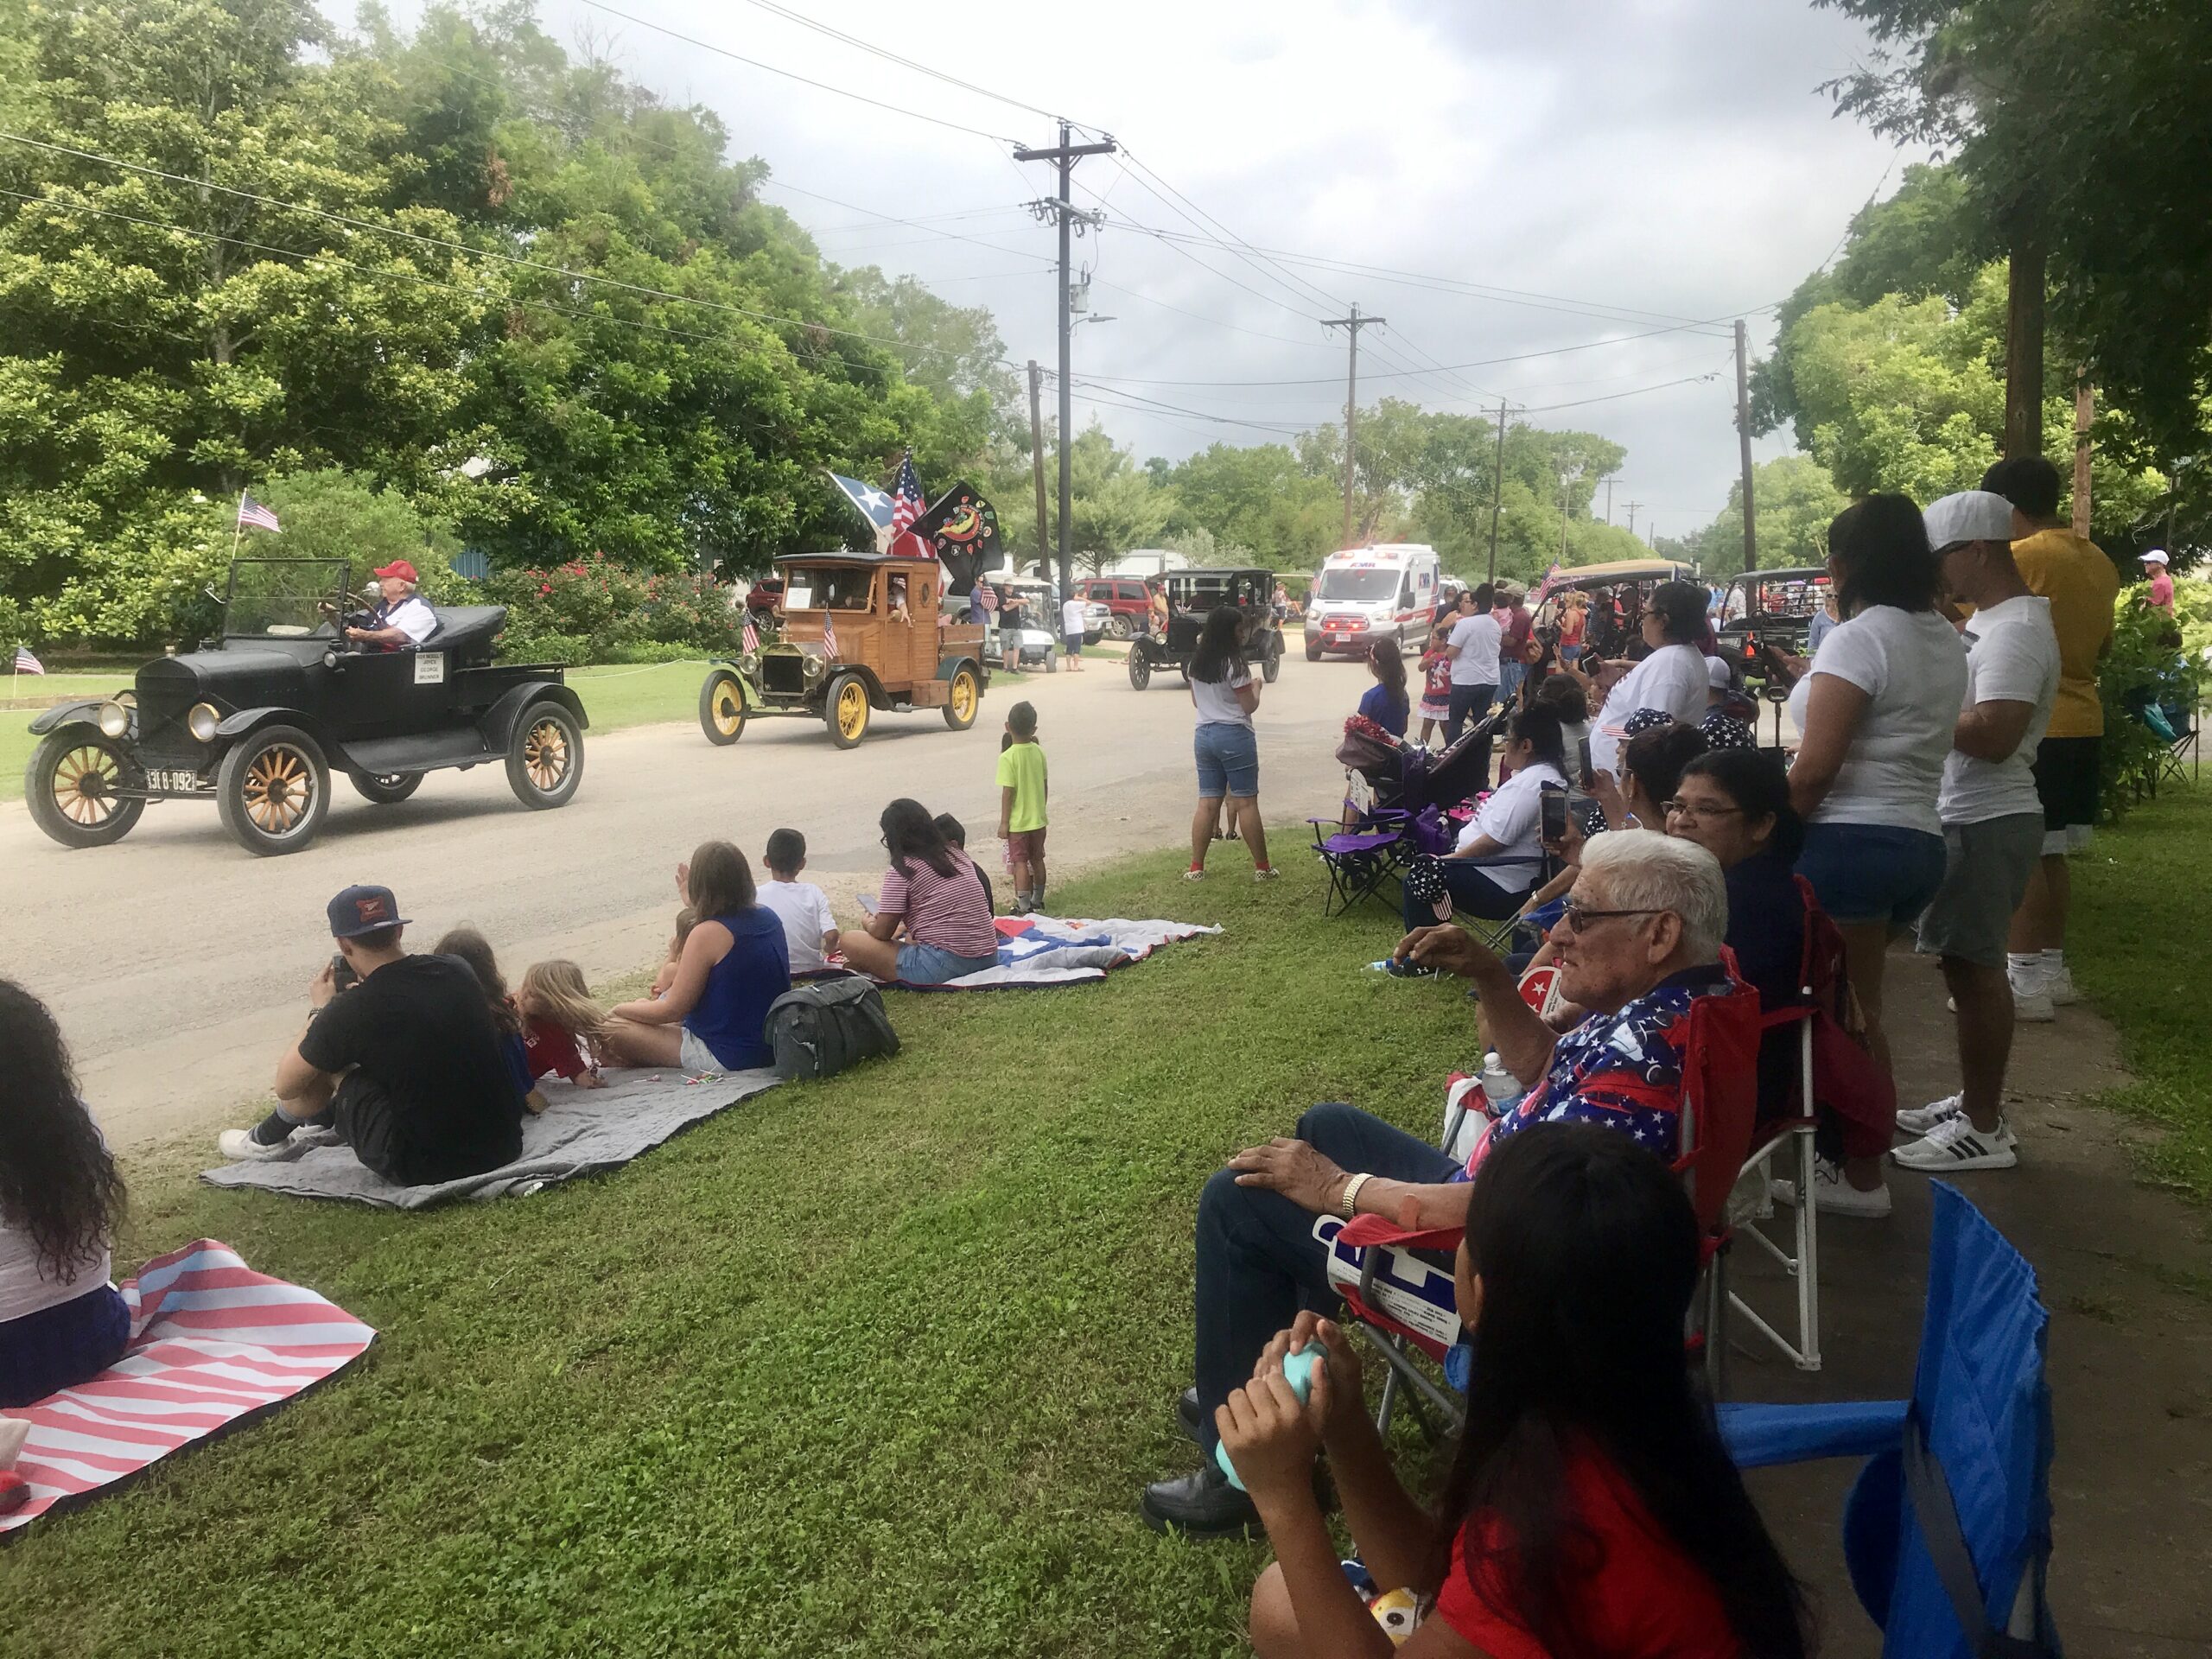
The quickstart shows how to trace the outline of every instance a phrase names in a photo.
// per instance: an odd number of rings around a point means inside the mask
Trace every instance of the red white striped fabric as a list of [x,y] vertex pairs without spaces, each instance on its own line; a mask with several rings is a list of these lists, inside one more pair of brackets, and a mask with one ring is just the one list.
[[29,1503],[0,1518],[0,1533],[22,1526],[58,1504],[131,1475],[182,1446],[220,1430],[241,1417],[274,1406],[340,1370],[368,1348],[374,1329],[309,1290],[253,1272],[227,1244],[205,1239],[150,1261],[137,1279],[119,1287],[132,1312],[131,1335],[122,1361],[88,1382],[5,1414],[32,1425],[16,1470],[31,1483]]

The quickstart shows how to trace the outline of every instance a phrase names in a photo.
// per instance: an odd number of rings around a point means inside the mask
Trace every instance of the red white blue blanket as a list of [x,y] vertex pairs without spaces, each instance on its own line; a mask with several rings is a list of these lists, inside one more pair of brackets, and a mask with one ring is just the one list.
[[1035,915],[998,918],[998,965],[939,985],[901,988],[947,991],[1050,986],[1103,979],[1109,969],[1147,957],[1162,944],[1221,932],[1221,928],[1159,920],[1056,918]]

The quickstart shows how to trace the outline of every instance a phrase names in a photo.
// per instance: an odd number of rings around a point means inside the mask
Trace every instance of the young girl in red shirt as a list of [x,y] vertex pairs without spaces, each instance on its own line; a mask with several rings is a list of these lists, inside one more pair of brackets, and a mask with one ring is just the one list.
[[[1359,1363],[1342,1330],[1307,1312],[1271,1344],[1251,1384],[1232,1394],[1216,1418],[1224,1447],[1253,1497],[1278,1556],[1253,1594],[1251,1639],[1259,1659],[1325,1655],[1445,1659],[1802,1659],[1808,1646],[1802,1597],[1719,1440],[1709,1408],[1694,1391],[1681,1334],[1699,1271],[1697,1226],[1682,1186],[1658,1160],[1616,1131],[1593,1126],[1543,1126],[1504,1141],[1475,1176],[1457,1267],[1457,1300],[1474,1352],[1465,1427],[1436,1515],[1418,1507],[1400,1485],[1363,1402]],[[1395,1629],[1419,1621],[1398,1647],[1341,1565],[1313,1494],[1313,1461],[1324,1451],[1373,1593],[1393,1604]],[[1282,1377],[1282,1358],[1317,1340],[1328,1352],[1303,1406]]]

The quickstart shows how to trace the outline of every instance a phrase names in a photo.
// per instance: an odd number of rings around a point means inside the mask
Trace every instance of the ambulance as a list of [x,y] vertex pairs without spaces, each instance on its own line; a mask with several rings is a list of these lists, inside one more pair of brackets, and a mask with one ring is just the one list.
[[1427,544],[1395,543],[1352,550],[1332,555],[1325,560],[1306,609],[1305,650],[1309,661],[1330,653],[1364,656],[1375,639],[1389,639],[1401,650],[1421,647],[1437,617],[1441,575],[1439,555]]

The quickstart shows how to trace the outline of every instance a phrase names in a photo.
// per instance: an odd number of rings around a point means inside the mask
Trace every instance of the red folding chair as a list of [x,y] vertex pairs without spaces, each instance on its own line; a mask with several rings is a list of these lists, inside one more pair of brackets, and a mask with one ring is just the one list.
[[[1691,1005],[1678,1125],[1678,1154],[1672,1166],[1683,1181],[1698,1218],[1707,1276],[1685,1335],[1687,1347],[1705,1366],[1709,1386],[1717,1399],[1724,1386],[1725,1319],[1729,1304],[1722,1265],[1728,1243],[1727,1201],[1750,1149],[1757,1112],[1757,1057],[1762,1024],[1757,992],[1738,981],[1728,994],[1697,998]],[[1410,1387],[1456,1428],[1464,1415],[1464,1400],[1423,1369],[1415,1354],[1444,1368],[1447,1384],[1459,1381],[1461,1362],[1452,1357],[1460,1336],[1450,1262],[1465,1229],[1408,1230],[1382,1216],[1364,1213],[1342,1224],[1332,1239],[1329,1273],[1357,1323],[1374,1338],[1389,1370],[1376,1421],[1386,1433],[1400,1385]]]

